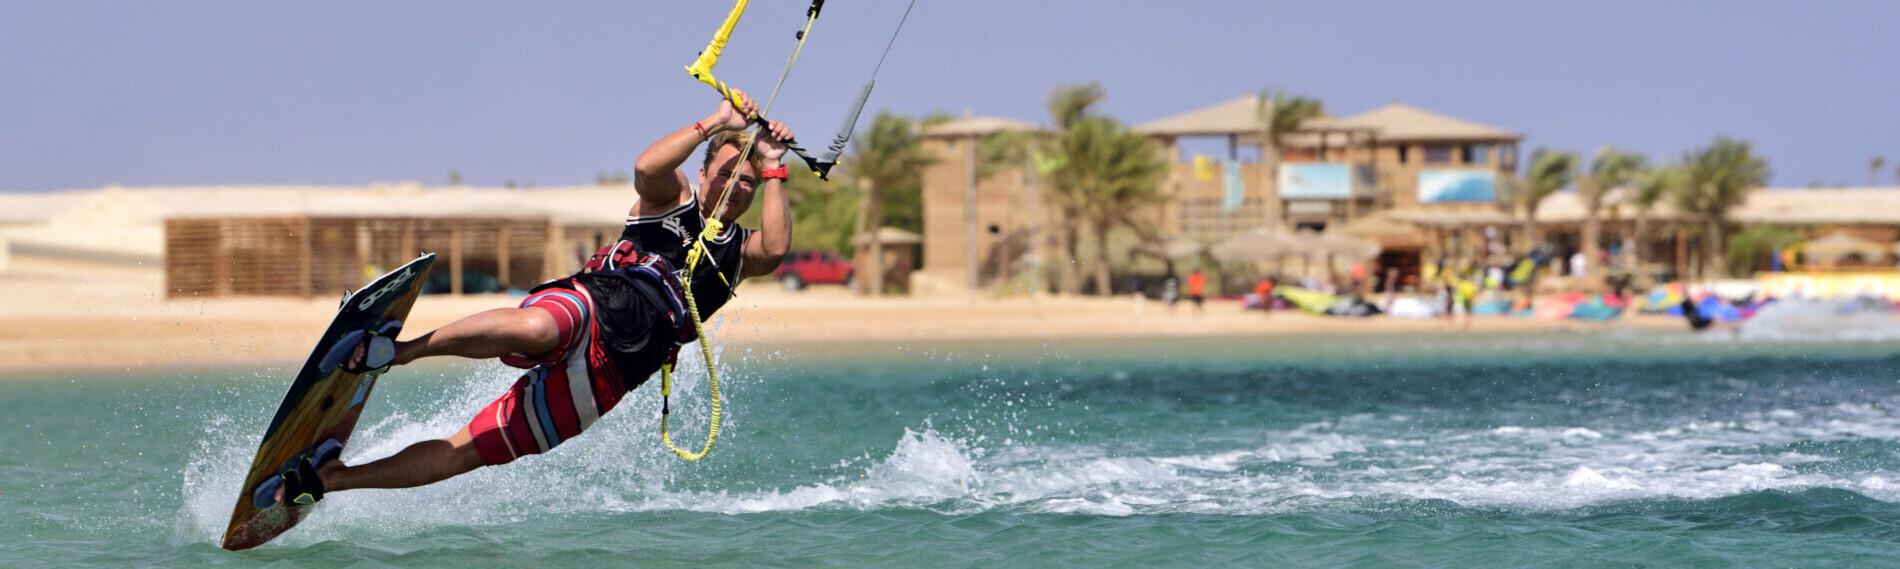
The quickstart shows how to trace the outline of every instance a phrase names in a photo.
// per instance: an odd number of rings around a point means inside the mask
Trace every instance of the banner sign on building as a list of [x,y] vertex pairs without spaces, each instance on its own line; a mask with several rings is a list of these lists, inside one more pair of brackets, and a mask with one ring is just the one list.
[[1419,172],[1418,201],[1422,203],[1493,202],[1496,198],[1496,172],[1485,170],[1426,169]]
[[1370,194],[1370,168],[1343,163],[1289,163],[1280,165],[1277,179],[1281,198],[1291,200],[1321,199],[1326,200],[1342,200],[1354,196],[1365,196]]
[[1223,209],[1231,211],[1239,208],[1245,202],[1245,186],[1242,180],[1242,172],[1241,165],[1238,161],[1230,160],[1223,160],[1224,179]]

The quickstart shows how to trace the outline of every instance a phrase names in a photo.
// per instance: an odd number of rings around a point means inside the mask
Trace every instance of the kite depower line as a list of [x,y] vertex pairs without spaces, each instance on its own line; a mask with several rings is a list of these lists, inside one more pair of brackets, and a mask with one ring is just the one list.
[[[698,461],[710,452],[718,436],[722,414],[718,371],[709,337],[692,291],[692,283],[699,262],[709,254],[706,243],[724,233],[722,217],[729,195],[740,177],[731,175],[716,197],[714,210],[687,255],[681,286],[691,320],[698,336],[701,354],[707,370],[710,405],[707,439],[698,452],[677,447],[671,440],[668,426],[673,362],[662,366],[661,438],[664,446],[685,461]],[[876,77],[916,3],[910,0],[869,77],[846,114],[840,129],[822,155],[814,156],[795,141],[785,141],[786,148],[800,158],[817,177],[827,180],[832,167],[838,163],[874,87]],[[743,108],[743,102],[732,88],[712,73],[748,6],[749,0],[736,1],[706,47],[686,69],[689,75],[712,88],[737,108]],[[748,159],[756,138],[769,124],[767,119],[825,4],[825,0],[813,0],[808,8],[802,29],[797,32],[793,49],[764,105],[747,119],[752,123],[741,140],[740,153],[736,162],[742,164]]]

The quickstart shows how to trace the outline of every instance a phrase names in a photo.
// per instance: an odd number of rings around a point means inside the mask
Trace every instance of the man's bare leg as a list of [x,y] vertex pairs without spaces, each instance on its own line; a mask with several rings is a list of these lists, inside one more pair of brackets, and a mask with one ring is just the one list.
[[465,427],[450,438],[425,441],[414,444],[392,456],[354,467],[344,465],[339,461],[332,461],[318,468],[318,474],[327,492],[366,488],[408,488],[426,485],[465,473],[482,466],[482,461],[473,444],[472,436]]
[[541,308],[504,308],[476,313],[411,340],[397,342],[394,365],[405,365],[419,358],[448,355],[474,359],[492,359],[515,353],[540,354],[554,349],[558,342],[559,331],[552,316]]
[[[485,311],[466,317],[409,341],[398,342],[394,364],[405,364],[424,357],[449,355],[475,359],[489,359],[515,353],[539,354],[555,349],[559,331],[553,319],[546,311],[536,308],[509,308]],[[472,435],[465,428],[449,438],[419,442],[390,457],[354,467],[344,465],[340,460],[319,465],[317,472],[327,492],[364,488],[409,488],[437,482],[478,468],[483,464],[472,443]]]

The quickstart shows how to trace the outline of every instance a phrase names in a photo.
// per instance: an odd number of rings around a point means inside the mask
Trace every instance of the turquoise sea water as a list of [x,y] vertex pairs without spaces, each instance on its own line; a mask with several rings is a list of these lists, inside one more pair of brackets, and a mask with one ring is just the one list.
[[[714,456],[694,465],[673,458],[658,445],[655,384],[552,453],[421,489],[335,493],[306,524],[261,549],[233,554],[216,547],[248,460],[289,376],[286,370],[42,375],[0,383],[0,513],[0,566],[770,566],[961,567],[1454,566],[1900,566],[1900,343],[1813,342],[1597,332],[1560,334],[1074,341],[1061,343],[951,343],[727,349],[729,419]],[[386,456],[413,441],[448,434],[513,380],[513,373],[492,363],[398,369],[382,381],[346,461]],[[687,380],[684,440],[696,441],[705,420],[704,384]]]

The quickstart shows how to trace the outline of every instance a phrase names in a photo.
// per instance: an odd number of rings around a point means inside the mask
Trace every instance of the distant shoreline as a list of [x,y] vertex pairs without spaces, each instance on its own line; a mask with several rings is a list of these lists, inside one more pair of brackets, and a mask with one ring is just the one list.
[[[838,288],[788,293],[771,286],[747,287],[717,321],[713,333],[720,345],[757,349],[836,347],[846,351],[913,350],[934,342],[1048,341],[1085,342],[1096,339],[1227,337],[1306,335],[1391,335],[1465,333],[1445,320],[1358,319],[1321,317],[1302,314],[1243,312],[1235,302],[1212,302],[1201,316],[1183,304],[1172,317],[1162,304],[1148,301],[1137,318],[1132,298],[1069,298],[976,300],[965,298],[857,298]],[[156,293],[161,285],[151,270],[95,272],[94,278],[67,283],[51,278],[11,275],[0,280],[0,373],[10,378],[45,372],[98,371],[133,374],[158,370],[210,370],[295,366],[307,358],[312,343],[334,313],[334,299],[232,298],[201,300],[162,300]],[[1507,318],[1474,318],[1470,334],[1567,330],[1670,329],[1682,325],[1673,317],[1631,316],[1611,323],[1557,322]],[[437,327],[476,311],[516,305],[519,297],[488,295],[459,297],[427,296],[420,300],[410,320],[406,336]]]

